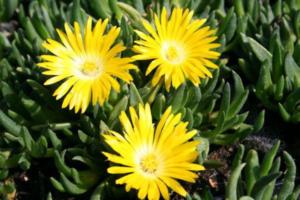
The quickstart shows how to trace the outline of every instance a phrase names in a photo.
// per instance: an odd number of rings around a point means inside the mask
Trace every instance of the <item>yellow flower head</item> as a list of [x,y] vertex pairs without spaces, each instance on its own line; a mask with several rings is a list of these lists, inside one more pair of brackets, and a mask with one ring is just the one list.
[[214,35],[216,31],[207,26],[206,27],[202,27],[205,22],[205,19],[200,19],[192,20],[193,12],[186,9],[174,8],[170,17],[167,16],[167,12],[165,8],[163,8],[160,18],[160,20],[157,15],[154,16],[155,22],[155,27],[154,27],[146,21],[142,22],[149,35],[139,31],[136,31],[141,40],[135,41],[134,51],[139,55],[133,56],[137,60],[153,60],[147,69],[146,74],[147,75],[156,68],[157,68],[152,80],[152,84],[156,85],[163,76],[167,91],[169,91],[171,85],[175,88],[177,88],[188,79],[195,85],[199,84],[201,78],[212,77],[211,72],[206,68],[218,68],[218,66],[211,62],[211,59],[217,59],[220,54],[212,49],[221,46],[217,43],[212,43],[218,38],[212,35]]
[[152,200],[159,200],[161,194],[164,199],[169,199],[168,187],[184,197],[187,193],[178,180],[194,183],[197,177],[194,171],[204,170],[203,166],[193,163],[196,159],[198,155],[196,148],[200,141],[189,141],[196,134],[196,130],[187,132],[187,128],[188,122],[181,122],[181,114],[175,115],[171,113],[171,107],[168,108],[162,116],[160,122],[154,127],[149,103],[145,107],[139,105],[138,115],[132,106],[130,112],[131,121],[124,112],[121,113],[120,120],[123,127],[124,135],[111,131],[108,133],[104,134],[105,142],[117,153],[115,154],[104,152],[104,154],[109,160],[117,165],[108,168],[108,172],[112,174],[120,174],[124,176],[116,180],[116,184],[126,184],[126,190],[128,191],[133,188],[138,190],[138,198],[143,199],[147,197]]
[[120,43],[113,45],[121,29],[114,26],[106,33],[107,19],[103,21],[100,19],[92,30],[92,18],[88,18],[85,30],[81,30],[81,28],[77,22],[74,23],[74,33],[66,23],[65,26],[66,34],[59,30],[57,30],[62,43],[49,39],[42,45],[54,55],[42,55],[43,62],[37,65],[47,70],[42,73],[53,77],[48,79],[44,84],[49,85],[60,81],[64,81],[56,90],[53,95],[58,99],[65,97],[62,106],[64,108],[69,106],[69,110],[75,108],[75,113],[81,109],[82,114],[86,110],[90,102],[94,105],[98,102],[101,106],[108,98],[112,88],[119,93],[120,85],[116,79],[117,77],[128,83],[132,80],[129,70],[135,68],[130,58],[120,58],[118,55],[126,48]]

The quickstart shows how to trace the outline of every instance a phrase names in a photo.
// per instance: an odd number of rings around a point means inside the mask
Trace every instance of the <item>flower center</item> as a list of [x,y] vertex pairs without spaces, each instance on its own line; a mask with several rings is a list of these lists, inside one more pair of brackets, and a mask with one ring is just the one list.
[[171,61],[179,60],[178,59],[179,57],[178,52],[175,47],[171,46],[172,47],[169,47],[166,53],[166,58]]
[[100,67],[99,63],[88,61],[86,61],[82,64],[81,71],[84,75],[90,76],[94,76],[98,75],[101,71],[101,65]]
[[158,167],[158,162],[156,156],[153,154],[150,154],[146,155],[141,159],[140,164],[142,170],[147,173],[151,174],[155,173]]
[[184,57],[183,53],[184,53],[180,45],[171,43],[172,44],[168,43],[164,45],[163,44],[162,53],[164,58],[169,62],[173,64],[178,64],[182,62]]

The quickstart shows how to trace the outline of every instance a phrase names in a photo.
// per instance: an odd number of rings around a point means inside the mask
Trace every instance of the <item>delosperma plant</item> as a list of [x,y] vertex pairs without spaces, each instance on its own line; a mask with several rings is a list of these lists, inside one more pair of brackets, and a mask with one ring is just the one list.
[[299,49],[299,19],[300,1],[294,0],[285,1],[235,0],[230,1],[220,0],[156,0],[89,0],[0,0],[0,199],[89,199],[93,200],[108,199],[215,199],[221,197],[229,200],[242,199],[279,199],[296,200],[300,192],[297,182],[296,162],[288,152],[284,151],[282,156],[278,156],[279,141],[267,153],[251,150],[245,155],[245,146],[241,145],[236,152],[231,152],[233,160],[227,160],[229,178],[224,177],[225,186],[219,191],[215,191],[208,182],[199,183],[203,174],[223,166],[218,160],[212,160],[210,156],[211,150],[230,149],[252,134],[263,134],[267,131],[263,122],[275,113],[282,117],[282,124],[299,123],[299,88],[300,84]]

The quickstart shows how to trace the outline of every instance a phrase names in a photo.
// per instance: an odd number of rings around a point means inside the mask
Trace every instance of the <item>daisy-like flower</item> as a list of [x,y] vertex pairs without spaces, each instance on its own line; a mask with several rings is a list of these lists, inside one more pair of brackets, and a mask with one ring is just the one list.
[[43,46],[50,51],[53,55],[41,55],[43,61],[37,65],[47,70],[42,73],[51,76],[44,84],[48,85],[63,81],[53,94],[58,100],[64,96],[62,107],[64,108],[68,106],[70,110],[74,108],[76,113],[81,109],[81,113],[85,112],[90,102],[94,105],[98,102],[101,106],[108,98],[112,88],[119,93],[120,85],[116,78],[118,78],[128,83],[132,80],[129,70],[137,68],[131,62],[132,58],[122,58],[118,55],[126,48],[120,43],[114,45],[115,41],[121,29],[114,26],[106,33],[106,28],[108,23],[108,19],[103,21],[100,19],[92,30],[92,18],[88,18],[85,29],[81,31],[81,28],[77,22],[74,23],[74,31],[65,23],[65,33],[58,29],[57,31],[62,43],[49,39],[43,43]]
[[133,48],[137,55],[133,57],[137,60],[152,60],[146,71],[146,76],[157,67],[151,83],[156,86],[162,77],[164,78],[166,88],[168,92],[171,85],[175,88],[177,88],[188,79],[195,85],[199,85],[201,79],[207,77],[212,77],[212,73],[207,68],[217,68],[219,67],[210,60],[212,59],[216,59],[221,55],[212,49],[219,47],[221,45],[213,42],[218,38],[214,36],[216,30],[212,30],[209,26],[203,27],[206,20],[204,19],[198,19],[192,20],[193,12],[187,9],[177,8],[173,9],[171,16],[169,18],[166,10],[164,7],[159,20],[157,15],[154,16],[155,22],[154,28],[148,21],[143,21],[144,28],[147,30],[147,34],[139,31],[135,31],[141,39],[134,42],[137,43]]
[[138,190],[138,198],[143,199],[147,197],[152,200],[159,200],[161,194],[164,199],[169,199],[168,187],[182,196],[186,196],[187,192],[181,185],[178,180],[194,183],[197,177],[195,171],[204,170],[204,166],[193,163],[196,159],[198,155],[196,148],[200,141],[190,141],[196,133],[197,130],[187,131],[188,122],[181,122],[181,114],[175,115],[171,113],[171,106],[165,111],[156,127],[153,125],[151,112],[149,104],[144,105],[146,106],[139,105],[139,110],[138,115],[133,107],[130,107],[130,120],[124,112],[121,113],[120,118],[124,134],[122,135],[114,131],[104,134],[105,142],[116,152],[115,154],[104,152],[104,155],[115,165],[108,168],[108,173],[115,174],[120,174],[122,177],[116,180],[116,184],[126,184],[126,190],[128,191],[133,188]]

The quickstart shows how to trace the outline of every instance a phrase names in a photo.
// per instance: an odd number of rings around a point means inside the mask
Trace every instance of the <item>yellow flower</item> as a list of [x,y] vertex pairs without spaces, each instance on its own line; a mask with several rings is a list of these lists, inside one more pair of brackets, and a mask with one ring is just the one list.
[[204,19],[198,19],[192,20],[193,12],[187,9],[175,8],[169,18],[167,15],[166,8],[163,8],[160,18],[160,20],[157,15],[154,16],[155,22],[155,27],[154,27],[146,21],[143,21],[144,28],[148,31],[149,35],[139,31],[135,31],[142,40],[135,41],[136,45],[132,48],[138,54],[133,57],[137,60],[153,60],[147,69],[146,74],[147,75],[157,67],[151,83],[156,86],[163,76],[167,91],[169,91],[171,85],[175,88],[177,88],[188,79],[195,85],[199,84],[201,78],[212,77],[212,73],[206,68],[217,68],[219,67],[210,60],[213,59],[217,59],[220,54],[212,49],[221,46],[217,43],[212,43],[218,38],[214,36],[216,31],[207,26],[206,27],[202,27],[206,20]]
[[83,114],[91,101],[94,106],[98,102],[101,106],[108,98],[112,88],[119,93],[120,85],[116,78],[118,78],[128,83],[132,80],[129,70],[136,68],[131,62],[132,58],[120,58],[118,55],[126,48],[120,43],[113,45],[121,29],[114,26],[105,34],[108,20],[99,20],[92,30],[92,18],[88,18],[85,30],[81,30],[81,28],[77,22],[74,23],[74,33],[66,23],[65,25],[65,34],[61,30],[57,30],[62,43],[49,39],[42,45],[54,55],[42,55],[43,62],[37,65],[47,70],[42,73],[51,76],[44,84],[48,85],[56,83],[60,81],[64,81],[56,90],[53,95],[58,99],[64,97],[62,108],[69,106],[70,110],[74,108],[77,113],[80,109]]
[[145,106],[139,105],[138,115],[132,106],[130,110],[131,121],[124,112],[121,113],[120,120],[123,127],[124,136],[111,130],[109,133],[104,134],[105,142],[117,153],[115,154],[104,152],[104,154],[109,160],[117,165],[108,168],[108,172],[112,174],[120,174],[124,176],[116,180],[116,184],[126,184],[126,190],[128,191],[133,188],[138,190],[138,198],[143,199],[147,197],[152,200],[158,200],[161,194],[164,199],[169,199],[168,187],[184,197],[187,193],[178,180],[194,183],[198,175],[193,171],[205,170],[203,166],[193,163],[198,155],[196,148],[200,141],[188,141],[196,135],[196,130],[187,132],[187,128],[188,122],[181,122],[181,114],[173,115],[170,107],[165,111],[156,127],[153,126],[151,112],[149,104]]

